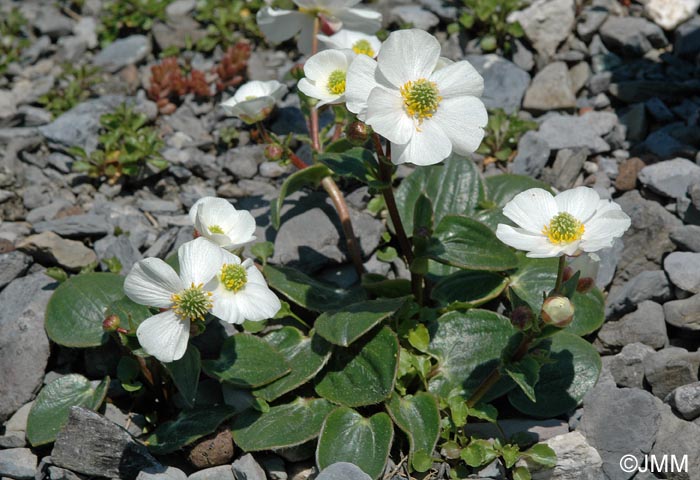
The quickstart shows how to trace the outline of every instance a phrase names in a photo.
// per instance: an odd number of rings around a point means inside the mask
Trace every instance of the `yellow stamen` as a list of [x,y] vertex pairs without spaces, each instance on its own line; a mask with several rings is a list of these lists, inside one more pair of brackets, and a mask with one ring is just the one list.
[[408,115],[418,120],[419,125],[425,118],[430,118],[435,114],[442,99],[439,93],[436,83],[423,78],[413,81],[408,81],[399,89],[404,101],[404,106]]
[[193,282],[189,288],[171,296],[171,300],[173,304],[172,308],[181,319],[198,320],[204,321],[204,317],[213,306],[211,299],[212,293],[203,291],[203,284],[195,285]]
[[356,54],[364,54],[372,58],[375,56],[375,52],[372,47],[369,41],[362,38],[353,44],[352,49]]
[[330,94],[335,95],[341,95],[345,92],[346,84],[346,72],[342,70],[336,70],[330,73],[328,78],[327,89]]
[[218,225],[213,225],[208,227],[209,232],[213,234],[224,234],[224,232],[222,228]]
[[247,283],[247,273],[244,266],[236,264],[224,264],[221,270],[220,276],[220,280],[222,284],[228,291],[237,292],[241,290]]
[[555,244],[567,244],[579,240],[584,233],[585,229],[584,224],[567,212],[561,212],[552,218],[549,224],[544,226],[542,233],[547,236],[550,241]]

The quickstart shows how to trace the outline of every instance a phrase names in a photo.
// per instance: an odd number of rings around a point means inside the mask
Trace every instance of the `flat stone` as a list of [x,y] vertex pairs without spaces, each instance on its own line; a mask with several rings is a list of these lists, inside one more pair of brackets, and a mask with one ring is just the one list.
[[615,351],[630,343],[642,343],[656,349],[660,349],[668,345],[669,341],[665,321],[663,307],[657,303],[649,301],[644,301],[638,305],[637,310],[624,316],[619,320],[614,322],[606,322],[598,333],[598,340],[604,352]]
[[594,36],[598,31],[600,27],[608,17],[608,11],[605,7],[599,6],[592,6],[584,9],[579,17],[576,29],[579,37],[584,41],[588,43],[592,40]]
[[266,476],[265,472],[252,455],[253,454],[248,453],[234,461],[232,467],[235,479],[238,480],[266,480]]
[[57,466],[87,475],[114,477],[131,479],[136,477],[141,470],[149,468],[162,468],[156,459],[150,454],[145,446],[134,440],[128,432],[96,412],[80,407],[72,407],[67,422],[58,434],[51,454],[52,462]]
[[45,265],[58,265],[70,271],[78,271],[82,268],[92,263],[97,261],[97,257],[93,251],[85,246],[82,242],[65,239],[49,231],[40,234],[32,235],[23,240],[18,246],[18,249],[27,253],[33,257],[36,261]]
[[572,187],[577,179],[590,152],[584,147],[579,149],[562,149],[558,151],[554,162],[551,168],[545,168],[542,177],[544,181],[551,184],[558,190],[565,190]]
[[316,480],[371,480],[371,477],[368,475],[357,466],[351,463],[343,462],[337,462],[327,467],[320,472],[316,478]]
[[128,65],[136,64],[147,57],[151,50],[150,40],[145,35],[133,35],[128,37],[119,39],[113,42],[99,52],[93,59],[94,64],[110,72],[115,72]]
[[645,377],[647,381],[651,386],[653,394],[662,400],[676,388],[688,384],[693,383],[698,381],[698,369],[700,366],[700,357],[698,353],[690,353],[685,349],[678,347],[666,347],[666,348],[649,355],[644,359]]
[[0,364],[4,366],[0,371],[0,383],[3,387],[3,393],[0,397],[0,421],[4,420],[30,400],[41,386],[49,356],[49,342],[44,329],[44,317],[45,309],[56,283],[41,271],[12,281],[0,294]]
[[604,357],[609,359],[607,364],[610,372],[616,384],[621,387],[625,387],[643,389],[644,381],[644,359],[650,354],[656,352],[653,348],[641,343],[632,343],[624,346],[618,354],[611,357]]
[[663,270],[651,270],[649,271],[644,271],[633,277],[628,281],[621,285],[615,286],[611,289],[606,302],[606,317],[614,317],[634,310],[637,305],[644,301],[651,300],[661,303],[672,298],[671,288],[668,278]]
[[89,214],[82,214],[80,215],[74,215],[48,221],[40,222],[34,225],[34,229],[37,233],[50,232],[69,238],[100,237],[108,234],[112,232],[114,228],[103,215]]
[[639,173],[646,165],[643,160],[637,157],[632,157],[625,160],[620,164],[618,174],[615,183],[615,188],[619,191],[628,191],[636,188],[637,178]]
[[515,64],[495,54],[486,55],[469,55],[465,58],[474,66],[484,79],[484,91],[481,98],[487,108],[492,109],[499,108],[510,114],[519,110],[525,93],[530,83],[531,77],[527,72]]
[[680,289],[697,294],[700,293],[700,253],[688,252],[673,252],[664,259],[664,269],[667,273],[672,283]]
[[74,21],[64,15],[54,7],[46,4],[43,8],[39,9],[38,14],[33,24],[41,33],[55,39],[69,34],[72,32],[74,25]]
[[187,480],[187,475],[181,470],[175,467],[169,466],[164,468],[161,467],[157,468],[148,468],[140,472],[136,478],[136,480]]
[[661,48],[667,46],[667,40],[661,28],[653,23],[643,18],[635,17],[624,17],[610,16],[600,28],[600,35],[606,46],[611,50],[624,56],[637,57],[642,56],[653,48]]
[[223,429],[218,432],[207,436],[195,442],[187,457],[190,463],[196,468],[201,469],[225,464],[229,464],[234,454],[234,447],[230,431]]
[[32,262],[31,257],[17,250],[8,253],[0,254],[0,289],[4,288],[4,287],[16,278],[24,274],[30,266]]
[[554,437],[543,442],[555,452],[557,458],[556,465],[553,469],[545,469],[533,463],[528,464],[533,480],[598,480],[603,478],[602,459],[597,450],[591,446],[580,432],[569,432]]
[[[682,24],[675,30],[674,41],[674,52],[677,56],[693,58],[700,50],[700,16],[697,15],[690,20]],[[698,0],[691,0],[696,2]]]
[[668,160],[644,167],[639,174],[639,180],[647,187],[655,192],[665,196],[678,199],[686,196],[689,186],[700,183],[700,166],[684,158],[677,158],[672,160]]
[[696,332],[700,331],[700,293],[685,299],[669,301],[665,303],[663,307],[666,320],[668,324],[686,331]]
[[[65,469],[51,465],[48,465],[48,475],[50,480],[83,480],[84,477]],[[50,460],[50,457],[44,457],[49,460]],[[38,469],[41,470],[41,463]],[[44,459],[42,459],[42,463],[44,463]]]
[[693,420],[700,416],[700,382],[696,382],[676,388],[669,396],[666,401],[670,405],[686,420]]
[[236,480],[233,473],[232,467],[229,465],[224,465],[198,471],[189,476],[187,480]]
[[647,0],[644,5],[645,12],[650,19],[665,30],[673,30],[679,25],[692,17],[697,12],[700,5],[700,0]]
[[555,62],[548,65],[537,73],[525,94],[523,102],[523,108],[528,110],[541,111],[546,111],[560,109],[572,109],[576,107],[576,96],[567,65],[563,62]]
[[255,146],[243,146],[230,150],[224,155],[222,165],[225,171],[240,179],[242,178],[247,179],[252,178],[258,173],[258,165],[265,161],[262,146]]
[[427,30],[439,24],[439,19],[436,15],[429,11],[424,9],[417,5],[400,5],[391,9],[391,15],[397,19],[400,23],[409,24],[416,28],[423,30]]
[[537,0],[528,7],[521,11],[515,12],[509,16],[508,21],[518,21],[522,26],[526,36],[538,52],[546,58],[554,55],[558,47],[569,35],[574,27],[575,17],[575,5],[573,0]]
[[681,462],[683,457],[687,454],[687,470],[681,472],[673,471],[669,467],[666,477],[673,480],[697,480],[700,469],[700,452],[697,447],[700,436],[700,426],[695,423],[686,421],[677,417],[669,406],[657,400],[657,406],[661,415],[660,427],[656,435],[655,443],[649,455],[662,460],[665,456],[672,465],[674,455],[677,462]]
[[520,139],[518,143],[518,150],[514,159],[510,164],[510,169],[512,173],[537,177],[541,174],[543,169],[548,163],[551,151],[548,143],[545,138],[533,131],[527,131]]
[[555,419],[544,419],[538,420],[515,418],[509,418],[499,422],[499,426],[485,422],[473,422],[468,424],[465,428],[465,432],[469,435],[476,436],[480,438],[497,438],[501,432],[500,426],[509,438],[516,433],[525,434],[534,442],[542,442],[564,433],[568,432],[568,423]]
[[290,172],[289,166],[284,166],[277,162],[267,161],[259,164],[259,172],[262,177],[269,178],[277,178]]
[[258,457],[259,462],[270,479],[271,480],[287,480],[288,476],[287,469],[284,460],[279,456],[271,454]]
[[618,124],[618,118],[614,113],[606,112],[588,112],[581,116],[573,116],[558,114],[548,116],[541,125],[538,133],[541,137],[545,138],[552,150],[557,150],[565,148],[588,148],[594,154],[610,151],[610,145],[602,138],[611,132]]
[[37,457],[27,448],[11,448],[13,449],[0,450],[0,476],[18,480],[33,480],[37,466]]

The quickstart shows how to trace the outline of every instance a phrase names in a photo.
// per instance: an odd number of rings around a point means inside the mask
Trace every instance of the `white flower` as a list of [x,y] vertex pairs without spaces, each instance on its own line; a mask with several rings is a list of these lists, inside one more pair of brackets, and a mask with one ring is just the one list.
[[277,101],[283,97],[287,90],[286,86],[275,80],[269,81],[250,81],[238,88],[233,97],[220,104],[228,115],[236,116],[248,124],[253,124],[266,118],[272,111]]
[[250,259],[241,262],[239,257],[223,250],[223,255],[218,266],[218,272],[207,286],[213,293],[213,305],[212,313],[219,318],[229,323],[240,324],[247,320],[254,321],[259,321],[274,317],[281,308],[281,304],[278,298],[269,288],[263,276]]
[[254,217],[247,210],[238,210],[226,200],[218,197],[203,197],[192,206],[189,212],[190,218],[198,234],[225,249],[234,249],[245,245],[256,240],[255,234],[256,224]]
[[356,55],[350,50],[328,50],[315,54],[307,60],[304,66],[305,77],[298,82],[298,89],[308,96],[319,100],[317,108],[327,104],[341,103],[345,101],[346,71]]
[[504,206],[503,213],[520,228],[516,228],[503,224],[498,225],[496,235],[503,242],[515,248],[526,251],[528,257],[543,258],[577,254],[581,252],[594,252],[612,245],[615,238],[622,236],[631,224],[630,218],[622,211],[619,205],[611,201],[601,199],[596,191],[587,187],[578,187],[553,196],[544,189],[534,188],[520,193]]
[[334,49],[350,49],[356,54],[363,54],[375,59],[381,48],[381,41],[374,35],[370,35],[359,32],[344,29],[330,36],[318,34],[318,38],[327,48]]
[[299,50],[305,54],[311,53],[312,49],[314,20],[318,15],[338,29],[345,28],[370,34],[375,32],[381,28],[381,14],[368,9],[353,8],[362,0],[292,0],[299,7],[299,11],[276,10],[269,7],[264,7],[257,12],[257,24],[269,42],[279,43],[289,39],[301,32],[298,42]]
[[378,133],[392,143],[392,163],[408,163],[430,165],[441,162],[453,152],[463,155],[476,151],[483,138],[487,117],[485,106],[479,98],[483,91],[483,78],[466,60],[447,64],[441,61],[439,43],[432,35],[420,30],[412,29],[393,32],[383,45],[376,62],[365,56],[357,56],[348,70],[346,89],[347,108],[372,127]]
[[192,321],[203,321],[204,317],[212,308],[212,294],[204,287],[217,273],[223,250],[205,239],[199,238],[184,244],[177,250],[180,269],[179,275],[163,260],[156,258],[146,258],[136,263],[126,278],[124,284],[125,294],[136,303],[166,310],[143,321],[137,329],[137,338],[144,351],[163,362],[171,362],[182,358],[186,350]]

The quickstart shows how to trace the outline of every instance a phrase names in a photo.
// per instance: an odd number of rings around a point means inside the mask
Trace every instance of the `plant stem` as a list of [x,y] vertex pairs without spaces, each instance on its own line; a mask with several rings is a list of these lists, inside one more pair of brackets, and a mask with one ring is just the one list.
[[364,272],[364,268],[362,258],[359,242],[355,235],[348,207],[344,197],[340,189],[332,177],[328,176],[322,179],[322,185],[330,197],[339,216],[346,240],[348,251],[358,276],[362,276]]
[[556,294],[560,293],[563,281],[563,277],[564,271],[566,267],[566,254],[559,257],[558,271],[554,291],[555,295]]
[[256,125],[265,143],[269,144],[273,143],[264,125],[260,120]]

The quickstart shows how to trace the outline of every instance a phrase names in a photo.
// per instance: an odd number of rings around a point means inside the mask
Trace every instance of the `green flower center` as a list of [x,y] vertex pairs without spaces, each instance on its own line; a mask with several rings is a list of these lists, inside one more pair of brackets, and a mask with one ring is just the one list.
[[414,81],[410,81],[406,83],[400,88],[400,92],[403,98],[406,111],[408,115],[417,119],[420,123],[426,118],[430,118],[435,114],[442,99],[439,93],[436,83],[423,78]]
[[212,304],[211,297],[212,293],[203,291],[203,284],[195,285],[193,282],[189,288],[171,296],[171,300],[173,304],[172,308],[180,318],[194,320],[203,320],[208,311],[212,308]]
[[225,289],[229,291],[236,292],[240,291],[247,283],[247,273],[244,266],[237,264],[224,264],[221,270],[220,276],[220,280]]
[[345,92],[346,84],[346,72],[342,70],[335,70],[329,75],[327,85],[327,89],[330,94],[336,95],[340,95]]
[[372,47],[369,41],[362,38],[353,44],[352,49],[356,54],[364,54],[368,56],[373,58],[375,56],[375,52]]
[[213,225],[207,228],[211,234],[224,234],[224,232],[222,228],[218,225]]
[[573,216],[566,212],[561,212],[551,219],[550,224],[544,226],[542,233],[548,236],[550,242],[557,244],[566,244],[580,239],[585,231],[584,225]]

